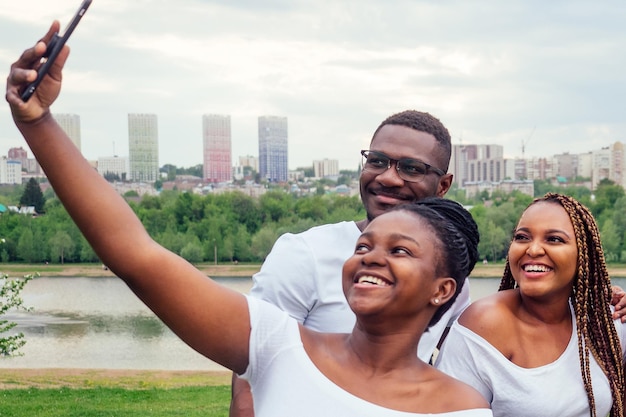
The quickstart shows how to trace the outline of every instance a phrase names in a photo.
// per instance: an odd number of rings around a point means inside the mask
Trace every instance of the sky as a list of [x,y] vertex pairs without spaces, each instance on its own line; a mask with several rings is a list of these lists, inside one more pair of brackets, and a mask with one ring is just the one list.
[[[572,0],[94,0],[68,42],[72,50],[65,68],[63,91],[51,111],[81,115],[82,153],[87,159],[128,154],[128,113],[152,113],[158,116],[160,166],[168,163],[187,168],[202,163],[202,114],[231,115],[233,164],[243,155],[258,155],[257,116],[272,115],[288,117],[289,169],[311,165],[314,159],[338,159],[340,169],[357,170],[361,149],[366,149],[376,126],[389,115],[407,109],[426,111],[439,118],[451,132],[453,144],[502,144],[505,157],[546,157],[564,152],[579,153],[597,150],[618,141],[626,142],[626,2],[622,0],[585,1]],[[63,30],[80,4],[80,0],[0,0],[0,76],[3,81],[16,58],[45,34],[52,20],[59,19]],[[26,146],[12,121],[7,103],[0,106],[0,155],[6,155],[10,147]]]

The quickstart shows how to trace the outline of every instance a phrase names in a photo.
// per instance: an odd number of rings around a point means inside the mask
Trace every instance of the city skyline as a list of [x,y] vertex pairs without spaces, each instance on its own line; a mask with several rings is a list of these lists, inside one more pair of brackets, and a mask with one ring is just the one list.
[[[454,166],[456,157],[454,152],[466,147],[478,147],[485,148],[502,147],[502,152],[497,156],[503,160],[520,161],[531,161],[544,159],[551,160],[561,160],[565,158],[597,153],[595,154],[600,154],[618,144],[626,148],[626,142],[616,141],[601,145],[599,148],[591,149],[587,149],[580,152],[571,152],[565,151],[561,153],[548,155],[526,156],[525,158],[517,157],[510,158],[506,156],[504,147],[502,145],[490,144],[466,143],[462,144],[453,144],[451,163],[448,172],[453,172],[459,168]],[[304,168],[316,169],[322,172],[326,170],[337,171],[347,170],[348,171],[358,171],[362,157],[359,153],[359,163],[353,168],[345,168],[338,165],[338,160],[328,156],[317,159],[313,159],[307,164],[289,169],[289,171]],[[250,166],[252,160],[258,165],[251,167],[258,171],[259,158],[258,154],[250,153],[240,155],[232,155],[231,162],[231,168]],[[31,150],[25,145],[12,147],[3,152],[0,149],[0,156],[10,159],[21,160],[27,157],[12,157],[10,152],[18,152],[21,154],[27,154]],[[102,159],[122,159],[129,160],[130,156],[117,153],[115,155],[111,154],[101,155],[94,158],[85,158],[90,161],[97,162]],[[175,164],[170,161],[158,161],[158,167],[160,168],[166,165],[173,165],[179,168],[192,168],[203,164],[202,159],[196,163],[184,166]],[[487,157],[480,157],[479,160],[488,160],[493,158]],[[32,155],[28,156],[29,161],[35,161]],[[321,168],[325,164],[329,164],[326,168]],[[272,116],[280,119],[282,117]],[[107,164],[111,162],[106,161]]]
[[[481,0],[470,2],[351,1],[273,0],[269,2],[182,0],[176,2],[97,0],[92,4],[68,43],[72,50],[65,70],[63,92],[51,111],[58,113],[81,114],[83,154],[90,160],[111,153],[127,154],[126,113],[150,113],[159,115],[159,153],[179,167],[197,164],[203,147],[198,140],[202,114],[231,114],[233,155],[249,154],[257,148],[257,114],[276,114],[288,117],[290,124],[288,157],[291,169],[328,157],[339,160],[340,169],[355,169],[360,159],[358,150],[366,148],[374,130],[390,114],[407,109],[425,110],[441,119],[451,132],[453,143],[501,144],[508,158],[521,157],[524,142],[526,157],[570,151],[576,153],[626,139],[626,124],[621,111],[626,85],[623,19],[626,3],[614,0],[608,2],[513,0],[509,1]],[[0,50],[0,66],[6,76],[12,61],[44,34],[53,18],[65,26],[81,1],[77,0],[28,0],[24,3],[6,1],[0,9],[0,32],[4,40]],[[24,144],[6,105],[0,107],[0,150]]]

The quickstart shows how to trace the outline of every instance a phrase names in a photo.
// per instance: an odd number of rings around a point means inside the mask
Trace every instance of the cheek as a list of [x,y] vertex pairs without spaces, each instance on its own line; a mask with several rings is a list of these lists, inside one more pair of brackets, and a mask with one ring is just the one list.
[[365,171],[362,171],[359,180],[361,188],[362,188],[371,182],[376,176],[376,175],[369,173]]
[[567,266],[567,268],[571,270],[572,277],[575,276],[578,266],[577,267],[578,259],[578,251],[574,251],[563,255],[563,261]]
[[353,255],[345,261],[342,270],[342,278],[344,283],[348,282],[351,283],[357,268],[360,263],[359,258]]
[[420,182],[412,183],[405,182],[405,183],[411,191],[415,199],[418,200],[423,198],[437,195],[437,183],[433,183],[431,179],[426,178]]
[[519,258],[525,253],[525,247],[516,243],[512,242],[509,247],[508,254],[509,262],[512,264],[516,263]]

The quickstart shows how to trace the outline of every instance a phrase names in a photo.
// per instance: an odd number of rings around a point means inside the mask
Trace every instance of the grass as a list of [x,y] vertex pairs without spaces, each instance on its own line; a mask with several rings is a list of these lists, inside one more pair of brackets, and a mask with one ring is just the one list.
[[16,369],[0,369],[0,412],[0,417],[25,416],[50,417],[56,416],[97,417],[132,416],[142,417],[181,416],[191,417],[202,416],[227,417],[230,403],[230,372],[130,371],[102,370],[68,370],[50,369],[38,370]]
[[186,387],[167,389],[152,388],[143,390],[99,387],[87,389],[66,388],[48,389],[35,388],[6,390],[0,391],[0,417],[25,416],[50,417],[56,416],[73,417],[98,417],[127,416],[148,417],[183,416],[187,417],[206,416],[227,417],[230,401],[230,386],[194,387]]

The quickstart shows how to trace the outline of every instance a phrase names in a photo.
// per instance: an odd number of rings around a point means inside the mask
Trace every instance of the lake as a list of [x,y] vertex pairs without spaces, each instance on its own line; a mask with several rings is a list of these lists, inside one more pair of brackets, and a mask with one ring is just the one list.
[[[28,283],[22,293],[25,305],[33,307],[33,311],[15,313],[5,316],[7,320],[18,323],[17,330],[24,333],[27,343],[21,350],[23,356],[0,358],[0,368],[75,368],[100,369],[175,370],[226,370],[199,354],[178,339],[127,287],[122,281],[114,277],[96,278],[64,277],[39,277]],[[476,278],[470,280],[470,293],[473,301],[498,290],[499,278]],[[252,285],[252,278],[238,277],[213,278],[224,285],[246,294]],[[626,279],[621,278],[613,281],[625,289]]]

